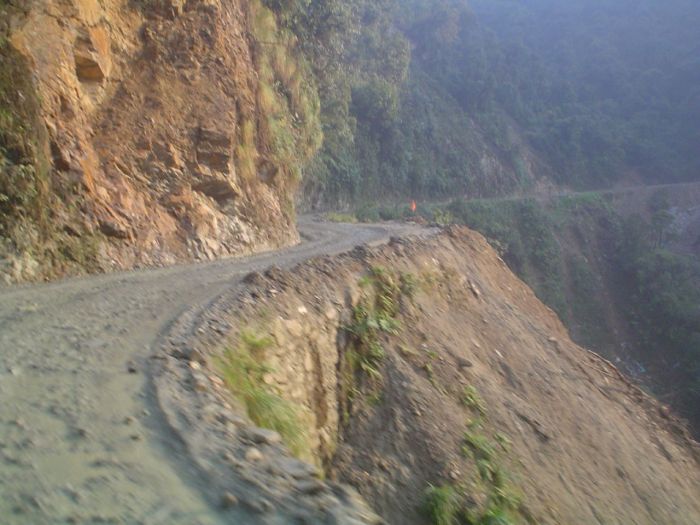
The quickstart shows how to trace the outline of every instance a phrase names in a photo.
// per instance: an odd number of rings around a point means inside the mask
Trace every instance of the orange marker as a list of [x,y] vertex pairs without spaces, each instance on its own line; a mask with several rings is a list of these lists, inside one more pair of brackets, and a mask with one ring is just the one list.
[[412,200],[411,202],[410,209],[412,213],[415,213],[417,208],[417,204],[416,204],[415,200]]

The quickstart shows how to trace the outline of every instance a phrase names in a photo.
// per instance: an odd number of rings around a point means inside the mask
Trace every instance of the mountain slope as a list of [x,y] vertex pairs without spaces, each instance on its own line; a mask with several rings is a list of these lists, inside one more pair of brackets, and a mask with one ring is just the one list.
[[0,57],[4,63],[0,84],[0,270],[8,281],[35,280],[68,274],[205,259],[250,252],[296,242],[293,223],[295,200],[305,208],[345,207],[377,201],[544,193],[561,187],[596,188],[627,181],[692,180],[698,172],[695,150],[698,134],[697,27],[700,12],[694,2],[678,0],[661,4],[583,0],[560,5],[545,0],[484,2],[456,0],[192,0],[41,2],[13,0],[0,4]]
[[[337,89],[321,93],[324,130],[327,140],[307,178],[304,195],[312,205],[376,202],[382,199],[432,198],[458,195],[481,197],[538,191],[551,185],[580,189],[601,189],[622,182],[664,183],[697,179],[698,97],[698,27],[700,12],[697,3],[686,0],[655,2],[577,0],[564,3],[545,0],[471,0],[385,0],[381,2],[325,0],[309,4],[326,7],[342,20],[339,51],[334,55],[301,16],[292,17],[291,27],[306,43],[306,54],[327,60],[310,59],[321,86],[327,83]],[[337,70],[324,67],[330,56],[345,66]],[[283,2],[287,6],[304,2]]]
[[[159,346],[176,342],[175,331],[222,293],[238,287],[246,273],[276,265],[292,265],[317,255],[330,255],[350,249],[357,243],[383,242],[406,231],[407,225],[355,226],[316,223],[303,218],[300,228],[306,243],[289,248],[245,258],[81,278],[55,283],[14,287],[0,291],[0,443],[0,513],[3,525],[47,525],[71,523],[145,523],[163,521],[176,525],[248,523],[256,514],[242,504],[234,510],[219,509],[224,493],[213,488],[210,468],[199,470],[195,460],[163,419],[153,388],[153,372],[160,362]],[[205,443],[216,441],[216,435],[207,435]],[[176,402],[187,407],[186,397]],[[225,464],[219,456],[214,464]]]
[[[465,229],[456,228],[424,241],[394,241],[387,247],[359,249],[338,258],[321,258],[287,272],[277,269],[247,278],[247,289],[225,295],[178,335],[198,333],[170,348],[170,366],[183,391],[196,385],[194,412],[179,401],[172,420],[183,420],[215,399],[258,420],[261,414],[242,393],[237,359],[255,359],[262,373],[245,379],[281,396],[306,430],[306,441],[293,441],[296,453],[324,468],[328,476],[354,485],[380,515],[391,524],[426,523],[425,506],[464,513],[474,522],[497,514],[513,523],[662,523],[695,524],[700,518],[700,476],[698,446],[669,411],[623,377],[612,364],[572,343],[557,316],[511,273],[483,237]],[[206,452],[214,459],[226,451],[241,459],[250,445],[259,447],[263,455],[239,463],[240,471],[274,478],[279,450],[253,444],[243,436]],[[225,432],[220,421],[203,421],[196,433],[181,425],[187,439],[196,440],[199,432]],[[233,492],[253,490],[245,476],[226,470]],[[205,374],[191,370],[184,355],[210,366]]]

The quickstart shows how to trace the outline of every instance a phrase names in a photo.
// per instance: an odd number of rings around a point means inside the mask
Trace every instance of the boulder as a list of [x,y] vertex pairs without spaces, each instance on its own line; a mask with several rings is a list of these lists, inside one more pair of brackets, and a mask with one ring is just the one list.
[[106,29],[100,26],[96,26],[86,31],[84,30],[80,31],[75,41],[73,50],[76,75],[81,82],[102,82],[105,78],[109,76],[112,64],[110,48],[110,39],[109,34]]
[[84,82],[102,82],[106,76],[101,66],[91,53],[87,52],[81,52],[76,50],[74,54],[76,73],[78,79]]

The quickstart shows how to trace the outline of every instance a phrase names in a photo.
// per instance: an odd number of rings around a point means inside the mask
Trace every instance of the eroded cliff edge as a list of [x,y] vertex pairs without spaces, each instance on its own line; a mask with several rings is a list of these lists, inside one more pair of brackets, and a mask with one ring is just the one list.
[[[288,271],[277,269],[247,277],[245,286],[225,293],[203,312],[189,314],[176,324],[164,344],[165,356],[154,365],[160,406],[199,464],[216,481],[212,496],[223,504],[249,509],[252,522],[271,523],[295,516],[331,522],[346,509],[357,515],[367,511],[346,490],[319,480],[319,475],[354,486],[387,523],[424,523],[430,511],[454,512],[475,523],[497,515],[514,523],[696,523],[700,517],[698,447],[672,413],[627,380],[612,364],[572,343],[560,320],[509,270],[483,237],[466,229],[455,228],[430,239],[408,241],[398,239],[383,247],[358,249],[344,256],[319,258]],[[262,397],[276,406],[271,415],[256,402]],[[292,459],[289,450],[316,467],[306,467]],[[255,430],[262,421],[279,432]]]
[[167,1],[48,1],[5,2],[0,9],[0,57],[3,63],[0,84],[0,166],[3,176],[0,182],[0,271],[8,281],[34,280],[79,272],[129,268],[247,253],[297,242],[293,198],[302,165],[321,144],[318,100],[292,35],[278,28],[274,14],[255,0]]

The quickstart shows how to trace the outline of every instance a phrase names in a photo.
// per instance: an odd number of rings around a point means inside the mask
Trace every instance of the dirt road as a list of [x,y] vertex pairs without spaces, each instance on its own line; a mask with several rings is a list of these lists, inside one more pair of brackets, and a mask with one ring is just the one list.
[[383,242],[393,235],[415,232],[416,228],[400,224],[376,226],[332,224],[303,219],[299,226],[305,242],[292,248],[246,258],[77,279],[51,284],[0,289],[0,518],[3,524],[83,523],[208,524],[224,522],[203,495],[204,486],[177,452],[177,437],[166,433],[150,394],[147,362],[157,341],[183,310],[205,303],[250,272],[274,265],[287,267],[316,255],[338,253],[363,243]]

